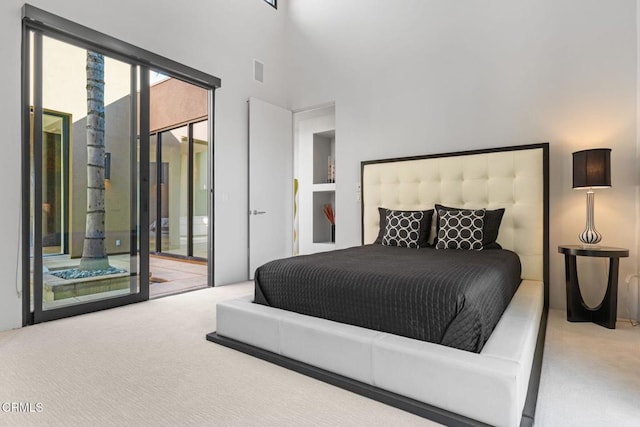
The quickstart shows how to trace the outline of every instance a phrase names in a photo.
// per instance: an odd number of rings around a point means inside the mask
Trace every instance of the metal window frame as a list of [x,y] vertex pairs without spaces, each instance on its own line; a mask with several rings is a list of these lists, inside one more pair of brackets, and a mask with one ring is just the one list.
[[187,184],[187,257],[193,258],[193,241],[194,205],[193,207],[194,199],[194,152],[193,127],[194,124],[192,122],[187,125],[188,141],[187,152],[188,150],[187,159],[187,176],[188,174]]
[[23,7],[23,22],[32,29],[39,30],[51,35],[60,40],[113,57],[122,61],[146,67],[183,80],[207,89],[213,89],[221,87],[221,80],[216,77],[146,50],[48,12],[26,3]]
[[151,209],[155,209],[156,224],[155,229],[155,242],[154,253],[158,253],[161,252],[161,230],[162,226],[161,201],[162,196],[161,187],[163,183],[163,177],[168,180],[168,177],[164,177],[164,169],[162,161],[162,132],[158,132],[156,135],[156,148],[155,152],[156,174],[155,180],[156,184],[155,193],[156,206],[150,206]]

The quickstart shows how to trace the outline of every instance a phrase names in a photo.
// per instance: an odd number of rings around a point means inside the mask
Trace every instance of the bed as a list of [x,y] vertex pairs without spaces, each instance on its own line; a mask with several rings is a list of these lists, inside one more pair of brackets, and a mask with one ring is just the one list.
[[[448,425],[533,425],[544,338],[548,300],[548,144],[532,145],[362,162],[362,247],[354,251],[380,250],[380,245],[368,245],[378,239],[381,217],[379,207],[408,211],[428,210],[438,204],[469,209],[505,209],[497,240],[505,252],[517,254],[521,268],[521,278],[507,299],[502,316],[477,338],[456,348],[400,330],[379,329],[367,322],[337,321],[310,315],[296,308],[284,310],[267,305],[279,291],[276,271],[276,292],[256,290],[258,304],[247,298],[217,304],[217,331],[207,335],[208,339]],[[370,310],[369,317],[380,311],[379,306]],[[307,275],[309,287],[316,274]],[[428,253],[428,249],[419,248],[414,253]]]
[[521,267],[517,254],[507,250],[439,250],[429,246],[419,249],[378,244],[368,244],[362,246],[272,261],[258,268],[255,274],[255,303],[410,338],[444,345],[468,351],[480,352],[520,284]]

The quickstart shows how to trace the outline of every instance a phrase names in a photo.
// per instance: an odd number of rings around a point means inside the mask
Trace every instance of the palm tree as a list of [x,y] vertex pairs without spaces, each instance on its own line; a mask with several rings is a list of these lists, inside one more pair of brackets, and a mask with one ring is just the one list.
[[104,56],[94,52],[87,51],[87,64],[86,68],[87,80],[87,120],[86,124],[87,138],[87,207],[85,235],[81,261],[79,266],[79,270],[101,270],[110,267],[105,247],[105,191],[104,182],[105,160],[105,125],[104,102]]

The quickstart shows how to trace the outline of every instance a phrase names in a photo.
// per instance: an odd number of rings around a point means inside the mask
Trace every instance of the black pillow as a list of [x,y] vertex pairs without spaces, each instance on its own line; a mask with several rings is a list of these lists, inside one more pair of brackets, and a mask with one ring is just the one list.
[[[483,249],[500,249],[502,248],[496,241],[498,237],[499,229],[505,210],[504,208],[493,210],[486,210],[485,212],[483,232],[483,240],[482,238]],[[436,213],[440,210],[449,211],[455,211],[464,210],[461,208],[447,207],[436,203],[435,207]],[[439,217],[436,220],[436,228],[435,239],[433,245],[437,244],[439,228]]]
[[[429,247],[429,243],[428,243],[434,209],[419,211],[394,211],[397,212],[409,213],[418,212],[423,212],[423,217],[420,223],[420,236],[418,240],[418,247]],[[379,232],[374,244],[382,244],[383,237],[385,232],[387,221],[387,213],[393,211],[385,208],[379,207],[380,224],[379,225]]]

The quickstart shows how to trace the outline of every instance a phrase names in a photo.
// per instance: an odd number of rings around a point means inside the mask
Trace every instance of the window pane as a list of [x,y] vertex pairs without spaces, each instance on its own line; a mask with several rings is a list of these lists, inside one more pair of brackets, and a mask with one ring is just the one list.
[[194,182],[193,189],[194,193],[193,198],[193,256],[196,257],[207,259],[208,233],[208,198],[209,190],[207,185],[208,167],[208,120],[193,124],[193,178]]
[[188,180],[188,127],[184,126],[179,128],[161,133],[162,178],[161,183],[161,208],[162,216],[160,221],[162,233],[163,251],[170,254],[187,256]]
[[43,255],[64,254],[67,233],[65,219],[67,214],[66,209],[68,202],[68,159],[66,155],[68,151],[68,115],[59,115],[43,112],[42,158],[42,200],[43,206],[42,213]]
[[136,224],[131,224],[131,212],[137,201],[132,199],[132,181],[137,179],[131,159],[132,142],[131,127],[131,65],[100,55],[89,55],[86,50],[43,36],[42,125],[42,158],[41,181],[34,184],[42,187],[42,206],[32,208],[42,210],[42,233],[40,237],[43,248],[43,310],[138,292],[137,273],[137,243],[130,240]]
[[150,182],[149,193],[149,247],[150,252],[156,252],[157,232],[158,223],[157,206],[158,183],[157,176],[158,167],[157,160],[157,135],[150,135],[150,147],[149,162],[150,160],[149,177]]

